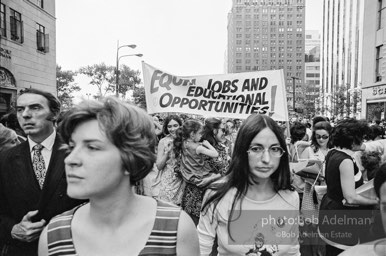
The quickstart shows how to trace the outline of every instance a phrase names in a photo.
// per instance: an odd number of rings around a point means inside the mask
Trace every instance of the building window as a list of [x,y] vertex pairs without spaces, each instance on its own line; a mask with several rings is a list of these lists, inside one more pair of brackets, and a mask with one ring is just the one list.
[[44,8],[44,0],[37,0],[37,3],[40,8]]
[[42,52],[48,52],[48,34],[45,33],[45,27],[37,23],[36,24],[36,34],[37,46],[37,50],[41,51]]
[[382,57],[381,52],[382,46],[380,46],[376,48],[376,65],[375,70],[376,82],[382,81],[382,77],[380,73],[380,64]]
[[21,18],[21,14],[18,12],[12,9],[10,9],[10,25],[11,35],[11,39],[20,43],[23,43],[23,24]]
[[0,36],[2,36],[6,37],[6,25],[5,18],[6,20],[5,6],[4,4],[0,4]]
[[382,28],[382,0],[378,0],[378,21],[377,19],[378,25],[377,23],[378,27],[377,25],[378,30]]

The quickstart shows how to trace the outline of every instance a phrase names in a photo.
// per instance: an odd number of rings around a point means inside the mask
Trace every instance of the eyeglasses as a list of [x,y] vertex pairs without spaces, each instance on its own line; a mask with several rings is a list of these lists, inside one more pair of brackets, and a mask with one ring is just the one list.
[[321,139],[325,140],[329,138],[329,136],[327,135],[320,135],[316,134],[315,137],[316,135],[316,139]]
[[285,152],[286,151],[279,146],[273,146],[267,149],[261,146],[256,145],[256,146],[250,146],[247,152],[256,157],[260,157],[265,153],[263,152],[268,151],[271,157],[281,157]]

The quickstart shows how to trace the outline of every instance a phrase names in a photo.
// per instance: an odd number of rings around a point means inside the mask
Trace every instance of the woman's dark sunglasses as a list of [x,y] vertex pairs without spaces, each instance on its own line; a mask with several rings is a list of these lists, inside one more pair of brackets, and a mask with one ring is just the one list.
[[324,139],[325,140],[329,138],[329,136],[327,135],[320,135],[316,134],[316,139]]

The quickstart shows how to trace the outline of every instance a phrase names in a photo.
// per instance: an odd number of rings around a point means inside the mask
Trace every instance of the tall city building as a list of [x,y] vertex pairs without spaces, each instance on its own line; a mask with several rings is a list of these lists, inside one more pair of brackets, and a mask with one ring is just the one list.
[[320,114],[321,107],[320,94],[320,43],[321,43],[319,31],[315,30],[305,31],[305,79],[304,77],[305,85],[305,90],[306,94],[305,101],[305,108],[306,114],[310,117],[316,114]]
[[[321,77],[322,95],[321,99],[322,103],[322,114],[329,117],[360,116],[358,109],[359,103],[357,95],[362,85],[362,81],[364,42],[364,29],[363,25],[364,13],[364,3],[369,4],[378,1],[346,0],[325,0],[323,3],[323,27],[321,53]],[[375,38],[375,31],[372,33]],[[376,15],[376,11],[372,14]]]
[[361,97],[361,103],[359,106],[361,109],[361,118],[365,118],[370,121],[379,120],[386,120],[386,36],[386,9],[385,1],[379,0],[374,0],[372,1],[363,1],[363,32],[362,63],[363,61],[361,80],[357,81],[361,86],[361,91],[357,91]]
[[[253,71],[283,69],[284,71],[287,94],[287,102],[291,110],[294,102],[293,94],[295,97],[296,107],[301,112],[304,108],[304,59],[305,37],[305,0],[232,0],[232,8],[228,16],[228,38],[227,61],[227,73],[249,72]],[[294,94],[292,88],[296,88]]]
[[49,91],[56,95],[56,41],[55,0],[22,0],[18,1],[10,0],[1,0],[0,3],[0,117],[9,111],[15,103],[16,99],[16,95],[19,90],[25,88],[35,88]]

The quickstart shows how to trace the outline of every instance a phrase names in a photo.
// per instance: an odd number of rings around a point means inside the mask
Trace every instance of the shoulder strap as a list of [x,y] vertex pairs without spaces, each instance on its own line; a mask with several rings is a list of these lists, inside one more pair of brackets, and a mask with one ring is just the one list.
[[156,219],[152,230],[148,240],[144,248],[139,255],[176,255],[177,242],[177,238],[178,224],[181,212],[181,208],[169,203],[163,201],[157,200],[157,206]]
[[75,211],[78,207],[73,209],[62,214],[57,216],[51,220],[47,227],[47,239],[49,255],[57,255],[58,252],[63,253],[59,255],[77,255],[72,241],[71,226],[71,222]]

